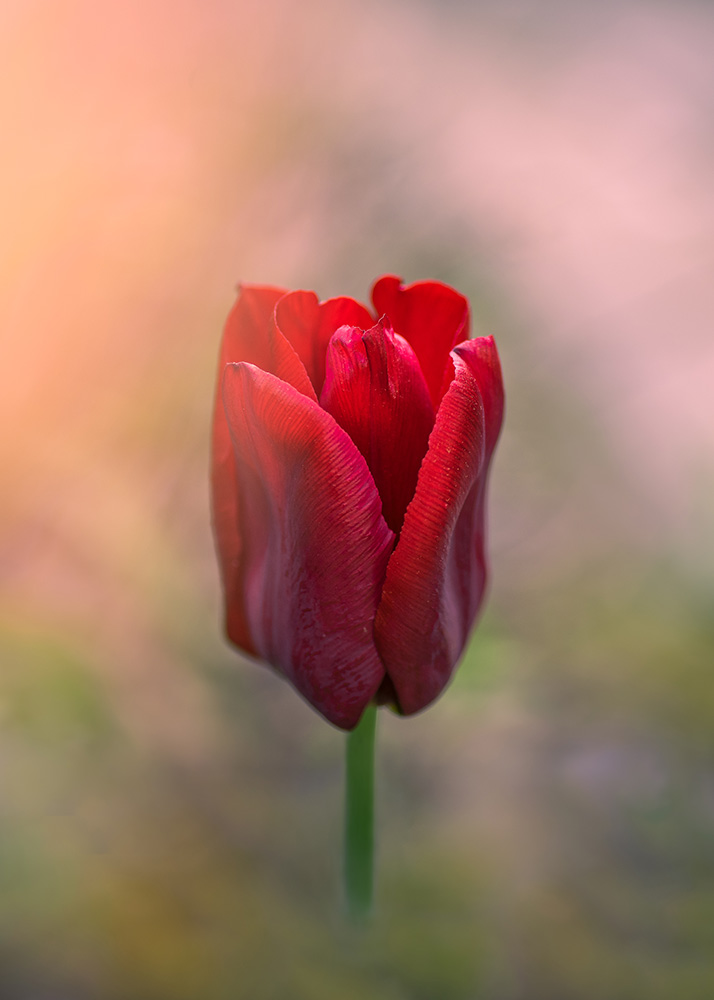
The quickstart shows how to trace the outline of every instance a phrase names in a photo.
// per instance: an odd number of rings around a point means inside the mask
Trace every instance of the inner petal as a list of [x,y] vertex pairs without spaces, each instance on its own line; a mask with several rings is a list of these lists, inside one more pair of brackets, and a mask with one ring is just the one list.
[[373,323],[373,318],[363,305],[348,297],[335,298],[320,302],[313,291],[294,291],[286,294],[277,302],[274,315],[274,327],[286,338],[296,352],[304,365],[317,397],[321,392],[325,375],[325,355],[330,338],[335,330],[344,325],[353,325],[365,328]]
[[372,297],[377,315],[388,315],[396,332],[407,340],[415,351],[428,385],[433,405],[437,409],[453,375],[449,360],[449,353],[456,344],[468,338],[469,324],[469,308],[467,299],[454,289],[437,281],[422,281],[405,287],[398,277],[388,275],[378,279],[372,290]]
[[319,404],[330,413],[349,435],[366,460],[381,497],[384,517],[390,529],[396,533],[400,531],[406,509],[414,494],[420,465],[427,450],[429,435],[434,423],[434,412],[426,382],[414,351],[404,339],[393,332],[386,318],[367,331],[353,326],[343,326],[334,333],[328,345],[325,380]]

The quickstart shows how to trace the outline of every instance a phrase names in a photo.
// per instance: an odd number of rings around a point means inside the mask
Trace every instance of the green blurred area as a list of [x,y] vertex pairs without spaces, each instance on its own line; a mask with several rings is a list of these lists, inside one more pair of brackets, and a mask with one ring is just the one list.
[[[714,573],[714,426],[693,404],[712,377],[710,284],[714,195],[711,183],[712,10],[705,4],[553,4],[448,4],[279,4],[43,3],[2,9],[6,91],[0,103],[10,153],[2,169],[1,319],[0,674],[0,996],[9,1000],[321,999],[430,1000],[708,1000],[714,993]],[[450,690],[427,713],[407,720],[379,713],[378,904],[373,927],[356,934],[342,920],[340,885],[343,735],[325,724],[282,681],[225,646],[208,512],[208,430],[220,330],[238,278],[363,298],[382,271],[451,282],[471,298],[476,330],[496,335],[507,385],[507,418],[495,463],[490,510],[492,585],[488,606]]]

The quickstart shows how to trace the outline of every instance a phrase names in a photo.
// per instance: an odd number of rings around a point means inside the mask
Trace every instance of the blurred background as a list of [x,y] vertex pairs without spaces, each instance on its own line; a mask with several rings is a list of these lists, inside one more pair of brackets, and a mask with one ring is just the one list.
[[[561,0],[301,0],[124,0],[1,0],[0,220],[0,998],[11,1000],[359,1000],[707,1000],[714,995],[714,413],[714,6],[705,2]],[[447,281],[471,297],[475,331],[496,335],[507,384],[507,418],[496,458],[490,507],[492,586],[487,609],[450,691],[419,718],[379,717],[379,907],[373,929],[354,937],[341,924],[339,879],[344,739],[267,670],[242,660],[222,642],[220,597],[207,509],[208,430],[220,333],[239,279],[365,297],[382,272]]]

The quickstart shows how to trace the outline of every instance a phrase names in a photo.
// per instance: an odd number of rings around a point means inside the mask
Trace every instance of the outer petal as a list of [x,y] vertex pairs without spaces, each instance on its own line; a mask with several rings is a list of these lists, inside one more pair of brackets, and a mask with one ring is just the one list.
[[374,321],[367,309],[355,300],[348,297],[340,297],[320,302],[313,291],[295,291],[289,293],[277,304],[275,312],[275,325],[289,341],[301,359],[308,373],[315,391],[319,397],[325,377],[325,361],[328,344],[334,331],[344,325],[355,326],[364,329],[370,328]]
[[223,398],[236,459],[237,478],[241,497],[245,551],[242,566],[242,587],[246,613],[257,654],[282,672],[314,707],[334,724],[346,729],[354,727],[385,676],[374,642],[372,626],[394,537],[382,518],[380,499],[365,462],[345,432],[317,404],[277,378],[249,364],[228,365],[224,378]]
[[504,389],[500,362],[493,336],[474,338],[458,345],[453,352],[466,363],[477,381],[484,406],[486,425],[486,462],[490,460],[499,436],[504,414]]
[[256,651],[245,616],[241,594],[243,582],[243,541],[239,527],[241,520],[241,498],[235,468],[235,459],[220,392],[222,376],[227,363],[247,361],[275,374],[314,398],[314,392],[301,361],[289,343],[274,329],[273,316],[276,302],[285,294],[284,290],[268,286],[242,285],[236,302],[227,319],[221,346],[218,380],[218,390],[214,409],[211,466],[212,513],[214,533],[226,600],[226,629],[233,642],[251,654]]
[[384,276],[375,283],[372,290],[372,300],[378,315],[387,314],[395,331],[406,339],[414,349],[427,382],[434,409],[438,408],[446,387],[444,378],[450,352],[456,344],[468,338],[469,328],[469,308],[467,299],[451,287],[435,281],[419,282],[405,288],[400,278],[393,276]]
[[486,577],[484,546],[485,489],[489,460],[500,429],[503,407],[503,390],[497,354],[492,338],[481,338],[459,345],[452,354],[456,374],[443,399],[419,475],[415,496],[408,508],[399,541],[390,560],[375,625],[375,640],[402,711],[407,715],[420,710],[436,698],[446,684],[461,653],[483,596]]
[[404,339],[394,335],[388,323],[381,320],[371,330],[363,331],[354,327],[342,327],[333,335],[328,348],[326,377],[319,402],[346,431],[366,460],[381,498],[384,517],[392,531],[399,534],[407,506],[414,495],[420,465],[427,449],[429,435],[434,423],[434,413],[425,381],[414,351]]

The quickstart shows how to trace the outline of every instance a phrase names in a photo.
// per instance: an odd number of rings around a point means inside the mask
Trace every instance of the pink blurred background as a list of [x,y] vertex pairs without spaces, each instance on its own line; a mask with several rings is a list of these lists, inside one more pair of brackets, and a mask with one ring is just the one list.
[[[0,163],[0,468],[0,701],[3,795],[0,852],[0,994],[12,998],[352,997],[401,998],[709,998],[714,990],[713,616],[714,374],[714,8],[704,2],[399,2],[126,2],[6,0],[0,8],[2,159]],[[493,583],[489,609],[452,690],[429,712],[407,723],[385,714],[381,728],[380,905],[375,930],[357,947],[345,941],[337,921],[342,740],[268,672],[243,662],[223,644],[207,496],[208,430],[219,335],[239,278],[364,298],[382,272],[446,280],[470,296],[476,330],[496,335],[506,377],[508,412],[495,470],[491,510]]]

